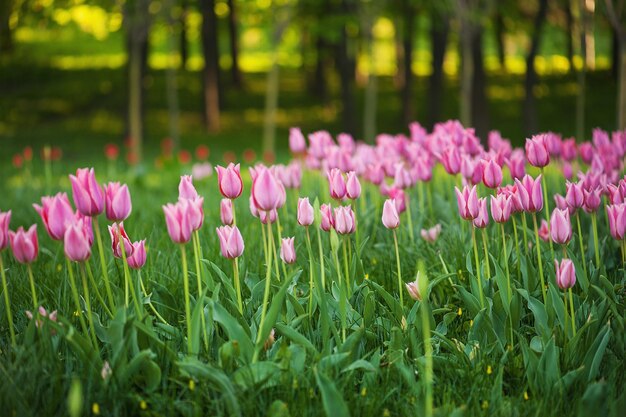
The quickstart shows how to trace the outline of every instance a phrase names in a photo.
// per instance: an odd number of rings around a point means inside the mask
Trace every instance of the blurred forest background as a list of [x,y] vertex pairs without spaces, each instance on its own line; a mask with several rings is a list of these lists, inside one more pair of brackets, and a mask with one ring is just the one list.
[[289,126],[300,126],[306,132],[319,129],[352,133],[356,138],[372,141],[378,132],[406,132],[408,123],[415,120],[429,128],[436,122],[456,117],[485,137],[488,130],[497,129],[518,144],[529,134],[547,129],[583,139],[597,126],[608,130],[626,127],[626,13],[621,0],[94,0],[0,0],[0,139],[8,154],[26,146],[58,145],[78,156],[102,149],[105,143],[127,141],[137,162],[169,137],[176,148],[190,148],[203,142],[213,149],[262,152],[285,148]]

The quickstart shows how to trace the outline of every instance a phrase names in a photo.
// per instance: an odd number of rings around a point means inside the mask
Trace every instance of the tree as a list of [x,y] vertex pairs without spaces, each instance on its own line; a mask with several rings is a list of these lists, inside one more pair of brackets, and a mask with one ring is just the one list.
[[402,120],[404,124],[408,124],[413,120],[414,108],[412,98],[413,74],[412,67],[415,31],[416,31],[415,24],[417,9],[412,0],[401,0],[400,9],[403,18],[402,35],[403,68],[401,72],[403,77],[401,85]]
[[626,25],[624,13],[623,1],[617,0],[605,0],[606,13],[613,28],[617,34],[619,49],[618,93],[617,98],[617,128],[621,130],[626,129]]
[[350,24],[353,17],[356,13],[356,4],[349,0],[342,0],[339,4],[338,16],[341,16],[343,23],[340,28],[339,40],[335,46],[336,54],[336,65],[340,81],[340,93],[342,105],[341,115],[343,128],[346,133],[356,134],[356,120],[355,116],[356,106],[354,94],[355,59],[353,49],[352,40],[347,31],[347,25]]
[[443,93],[443,83],[444,79],[443,66],[444,59],[447,46],[450,23],[448,12],[435,8],[431,9],[431,21],[430,33],[431,41],[432,71],[429,77],[428,90],[427,122],[429,127],[432,128],[434,124],[440,121],[441,117]]
[[237,24],[237,17],[234,0],[228,0],[229,13],[228,18],[229,38],[231,50],[231,73],[233,84],[236,88],[242,88],[242,78],[239,63],[239,48]]
[[216,132],[220,130],[220,93],[219,70],[218,32],[217,23],[217,17],[215,11],[215,0],[200,0],[200,10],[202,17],[202,48],[204,59],[204,68],[202,72],[203,85],[204,115],[207,132]]
[[10,17],[12,12],[13,4],[13,0],[3,0],[0,4],[0,55],[10,51],[13,45],[12,38],[12,33],[10,25]]

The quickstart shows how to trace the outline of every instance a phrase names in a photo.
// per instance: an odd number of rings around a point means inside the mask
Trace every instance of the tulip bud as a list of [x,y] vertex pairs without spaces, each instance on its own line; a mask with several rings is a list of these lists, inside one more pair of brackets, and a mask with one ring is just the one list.
[[299,198],[298,202],[297,217],[298,224],[302,226],[309,226],[313,223],[314,219],[314,208],[310,203],[308,198]]
[[588,213],[592,213],[597,211],[601,204],[600,194],[600,190],[597,188],[590,191],[585,190],[583,191],[584,195],[584,202],[583,209]]
[[307,147],[304,135],[302,133],[301,129],[296,127],[291,127],[289,134],[289,148],[292,153],[297,155],[306,153],[306,147]]
[[4,250],[9,244],[9,226],[11,218],[11,212],[10,210],[6,212],[0,212],[0,251]]
[[69,224],[65,231],[64,240],[64,252],[69,261],[80,262],[86,261],[91,255],[91,245],[88,236],[85,235],[83,220],[78,220],[73,223]]
[[326,204],[323,204],[320,206],[321,222],[320,228],[326,232],[330,231],[330,229],[334,227],[334,221],[332,209],[330,205]]
[[37,225],[33,224],[26,232],[23,227],[19,227],[17,232],[9,231],[9,238],[11,249],[17,261],[24,264],[28,264],[33,262],[37,259],[39,249],[37,233]]
[[280,254],[281,259],[284,263],[289,264],[293,264],[296,260],[296,253],[294,243],[294,237],[289,238],[283,238],[281,243]]
[[241,234],[239,230],[236,226],[222,226],[215,229],[218,235],[220,246],[222,256],[228,259],[234,259],[240,256],[244,250],[244,242]]
[[573,262],[569,259],[562,259],[560,263],[556,260],[554,260],[555,267],[556,273],[556,282],[559,287],[564,290],[571,288],[575,285],[576,281],[576,273],[575,268]]
[[420,275],[419,271],[416,278],[414,282],[405,283],[406,288],[411,298],[416,301],[420,301],[422,300],[422,296],[420,290]]
[[563,210],[556,208],[553,212],[550,221],[550,228],[549,228],[552,241],[558,244],[564,244],[568,243],[571,239],[572,235],[572,230],[569,213],[567,210]]
[[33,204],[33,206],[42,219],[47,232],[52,239],[57,240],[62,240],[68,224],[74,220],[74,213],[66,193],[59,193],[52,197],[45,196],[41,198],[42,205]]
[[584,194],[582,184],[576,183],[566,182],[566,194],[565,198],[568,205],[571,209],[575,210],[583,207],[584,203]]
[[541,222],[541,226],[538,230],[538,234],[541,239],[545,242],[548,242],[550,238],[550,234],[549,230],[548,223],[544,218]]
[[133,248],[131,256],[127,258],[128,264],[131,268],[136,269],[140,269],[145,265],[146,259],[146,252],[145,245],[146,239],[139,241],[132,244]]
[[504,194],[499,194],[496,196],[491,196],[491,214],[493,218],[496,223],[504,223],[508,221],[510,217],[512,205],[511,204],[511,197]]
[[534,179],[528,175],[525,175],[521,182],[517,179],[515,180],[522,208],[529,213],[540,211],[543,207],[543,198],[541,182],[541,175]]
[[342,206],[334,209],[334,227],[337,233],[342,235],[354,233],[356,229],[356,222],[354,213],[350,206]]
[[397,209],[395,202],[391,199],[387,199],[384,204],[383,208],[382,217],[382,221],[384,226],[389,229],[394,229],[398,227],[400,223],[399,217]]
[[105,197],[103,189],[97,182],[95,175],[94,168],[83,168],[76,171],[76,176],[70,174],[70,178],[74,202],[78,210],[85,216],[94,216],[103,212],[105,208]]
[[502,172],[502,168],[492,159],[482,164],[483,168],[482,179],[483,183],[489,188],[495,189],[495,188],[499,187],[502,182],[503,175]]
[[193,177],[189,175],[181,175],[178,191],[179,189],[179,199],[194,199],[198,197],[198,194],[193,183]]
[[479,214],[479,206],[477,194],[475,185],[471,189],[467,186],[464,186],[462,193],[456,186],[455,189],[459,213],[463,219],[468,220],[472,220],[476,218]]
[[240,173],[240,164],[235,165],[231,162],[226,168],[219,166],[215,167],[218,177],[218,183],[220,192],[224,197],[232,199],[238,198],[241,194],[243,190],[243,184]]
[[281,201],[284,190],[279,182],[267,167],[261,166],[255,171],[255,175],[253,180],[251,193],[253,197],[255,205],[259,211],[271,211],[272,209],[276,209]]
[[123,221],[130,215],[132,208],[130,193],[126,184],[122,185],[118,182],[111,182],[106,184],[104,189],[106,205],[106,216],[109,221]]
[[348,198],[354,200],[359,198],[361,194],[361,186],[359,180],[354,171],[350,171],[347,175],[346,188],[346,194]]
[[225,198],[221,200],[220,207],[220,218],[223,225],[232,225],[233,221],[234,221],[232,200]]
[[420,233],[421,233],[421,238],[430,243],[434,243],[438,238],[441,231],[441,224],[437,224],[429,229],[422,229]]
[[489,223],[489,216],[487,208],[487,198],[480,198],[478,202],[479,208],[478,216],[473,220],[474,226],[478,228],[485,228]]
[[609,226],[610,232],[613,238],[617,240],[623,240],[626,233],[626,203],[614,205],[606,205],[607,216],[609,221]]
[[126,233],[124,228],[123,223],[114,223],[108,227],[109,233],[111,238],[112,244],[113,255],[118,258],[123,258],[122,247],[123,243],[123,247],[124,253],[127,258],[133,255],[133,246],[130,239]]
[[530,139],[526,139],[526,143],[525,147],[526,151],[526,156],[530,164],[536,167],[544,167],[548,165],[550,161],[550,156],[547,148],[545,139],[545,135],[541,134],[542,135],[535,135]]
[[189,201],[184,199],[179,201],[175,204],[168,204],[163,207],[168,233],[173,241],[180,244],[185,243],[189,241],[193,230],[190,218]]
[[344,198],[346,194],[346,186],[344,178],[342,172],[338,168],[334,168],[327,173],[327,176],[329,184],[330,194],[333,199],[340,200]]

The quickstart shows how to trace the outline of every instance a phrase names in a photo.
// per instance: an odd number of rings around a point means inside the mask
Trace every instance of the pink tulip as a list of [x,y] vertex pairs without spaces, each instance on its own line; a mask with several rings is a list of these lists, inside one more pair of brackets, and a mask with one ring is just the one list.
[[471,188],[465,186],[462,192],[455,186],[455,190],[457,198],[457,202],[459,213],[462,218],[466,220],[472,220],[476,218],[479,214],[479,207],[477,194],[476,189],[476,185]]
[[346,194],[349,199],[354,200],[359,198],[361,194],[361,186],[358,177],[354,171],[350,171],[347,175],[346,188]]
[[128,264],[131,268],[136,269],[141,269],[145,265],[146,259],[146,250],[145,245],[146,239],[136,242],[132,243],[133,248],[131,256],[127,258]]
[[328,172],[327,171],[327,176],[329,184],[329,187],[331,198],[338,200],[343,199],[346,195],[346,186],[344,178],[342,172],[338,168],[334,168]]
[[306,153],[307,146],[305,138],[300,128],[292,127],[289,132],[289,148],[292,153],[297,155]]
[[595,153],[595,151],[593,146],[594,145],[589,142],[583,142],[578,146],[579,153],[583,162],[588,165],[590,164],[592,160]]
[[28,264],[34,262],[37,258],[39,249],[37,233],[37,225],[33,224],[26,232],[23,227],[19,227],[17,232],[9,231],[9,238],[11,249],[17,261],[24,264]]
[[548,223],[545,219],[542,219],[540,228],[538,230],[538,234],[541,239],[545,242],[548,242],[550,238],[550,234],[549,230]]
[[497,194],[497,196],[491,196],[491,214],[493,218],[496,223],[505,223],[509,220],[511,213],[512,206],[511,201],[511,197],[504,194]]
[[555,194],[554,197],[555,203],[557,208],[563,210],[567,210],[571,216],[576,210],[572,208],[567,204],[567,202],[566,198],[559,194]]
[[410,171],[405,168],[404,164],[399,163],[395,165],[395,170],[393,187],[403,189],[409,188],[413,185],[413,181],[411,177]]
[[80,262],[86,261],[91,255],[91,245],[89,241],[89,237],[85,234],[84,220],[81,219],[69,224],[66,229],[64,237],[64,252],[69,261]]
[[188,203],[187,208],[188,210],[189,220],[193,231],[197,231],[202,227],[204,219],[203,203],[204,199],[203,197],[198,197],[191,200],[186,200]]
[[266,224],[270,223],[272,224],[276,222],[278,216],[277,209],[273,209],[269,211],[260,211],[259,214],[259,218],[262,224]]
[[251,193],[255,205],[259,211],[270,211],[277,208],[282,198],[282,194],[284,190],[279,182],[267,167],[261,166],[255,170],[255,176],[253,180]]
[[478,215],[473,221],[474,226],[478,228],[485,228],[489,223],[489,216],[487,208],[487,198],[480,198],[478,201],[479,210]]
[[232,200],[225,198],[221,200],[220,207],[220,218],[223,225],[232,225],[233,221],[234,221]]
[[411,298],[416,301],[420,301],[423,299],[422,298],[419,287],[419,277],[420,279],[419,273],[415,281],[407,283],[405,283],[405,286]]
[[45,196],[41,198],[42,205],[33,204],[33,206],[37,212],[41,217],[47,232],[52,239],[57,240],[63,240],[67,225],[74,221],[74,213],[66,193],[59,193],[52,197]]
[[334,227],[337,233],[342,235],[354,233],[356,229],[356,222],[354,213],[350,206],[341,206],[334,209]]
[[240,164],[236,164],[230,163],[226,168],[219,166],[215,167],[218,177],[218,183],[220,192],[224,197],[232,199],[238,198],[241,194],[243,190],[243,184],[240,173]]
[[584,202],[583,209],[588,213],[592,213],[597,211],[601,204],[600,191],[601,189],[597,188],[590,191],[583,190],[584,196]]
[[127,258],[133,255],[133,246],[130,239],[127,234],[124,228],[123,223],[114,223],[108,227],[109,233],[111,238],[113,255],[118,258],[123,258],[122,247],[122,243],[125,254]]
[[382,215],[382,222],[385,227],[389,229],[394,229],[398,227],[400,223],[398,212],[395,201],[391,199],[387,199],[384,204]]
[[[53,322],[57,322],[57,309],[49,313],[46,310],[43,306],[40,306],[38,310],[38,317],[35,322],[36,329],[41,329],[44,323],[43,321],[44,317]],[[25,314],[29,320],[33,320],[34,314],[30,311],[26,309]],[[50,333],[54,333],[53,329]]]
[[83,168],[77,170],[76,175],[69,175],[72,187],[73,200],[78,210],[85,216],[94,216],[103,212],[105,208],[105,195],[103,189],[97,182],[95,175],[94,168]]
[[334,227],[334,221],[333,212],[331,206],[327,204],[322,204],[320,207],[321,219],[321,223],[320,228],[326,232],[330,231],[330,229]]
[[291,264],[295,263],[296,259],[296,254],[294,242],[294,237],[289,238],[283,238],[281,244],[280,252],[280,256],[282,261],[287,264]]
[[193,177],[189,175],[183,175],[180,179],[179,188],[178,186],[179,194],[179,199],[186,199],[191,200],[196,198],[199,196],[193,184]]
[[182,244],[189,241],[193,230],[190,218],[189,201],[187,200],[180,200],[175,204],[168,204],[163,207],[168,233],[171,239],[176,243]]
[[297,219],[299,225],[307,227],[311,225],[314,221],[314,208],[310,203],[308,198],[299,198],[298,202],[297,213]]
[[429,229],[422,229],[420,233],[421,233],[421,238],[430,243],[434,243],[438,238],[442,229],[441,224],[437,224]]
[[516,152],[514,151],[508,161],[508,165],[511,176],[514,179],[521,179],[525,174],[525,167],[526,161],[523,152]]
[[9,244],[9,226],[11,218],[11,212],[10,210],[6,212],[0,212],[0,251],[4,250]]
[[569,211],[556,208],[553,212],[550,221],[550,234],[553,242],[559,244],[564,244],[568,243],[571,239],[572,235],[572,229],[570,219]]
[[550,161],[550,156],[548,151],[544,134],[543,134],[533,136],[531,139],[526,139],[526,143],[525,147],[526,151],[526,156],[530,164],[536,167],[544,167],[548,165]]
[[406,193],[401,189],[392,188],[389,192],[388,195],[395,203],[399,214],[406,212]]
[[578,151],[575,138],[569,138],[561,142],[561,155],[562,159],[566,161],[571,162],[576,159]]
[[111,182],[106,184],[104,189],[105,193],[106,209],[106,216],[109,221],[123,221],[130,215],[132,208],[130,193],[126,184],[122,185],[118,182]]
[[584,194],[582,184],[576,183],[566,182],[566,194],[565,198],[569,208],[574,210],[583,207],[584,203]]
[[483,183],[489,188],[495,189],[501,185],[503,177],[502,168],[492,159],[483,164],[483,168],[482,179]]
[[617,240],[623,240],[626,233],[626,204],[624,203],[614,205],[607,205],[606,209],[609,222],[609,226],[610,232],[613,238]]
[[450,146],[442,153],[440,160],[444,167],[447,173],[451,175],[456,175],[460,172],[461,166],[461,157],[458,149],[454,146]]
[[235,259],[242,255],[244,248],[244,242],[241,234],[239,230],[236,226],[222,226],[215,229],[218,235],[220,246],[222,256],[228,259]]
[[523,210],[531,213],[540,211],[543,207],[543,198],[541,180],[541,174],[535,180],[529,175],[525,175],[521,182],[517,178],[515,180],[520,199],[520,202]]
[[559,288],[563,289],[563,290],[571,288],[575,285],[576,281],[576,273],[575,268],[573,262],[569,259],[562,259],[560,263],[556,260],[554,260],[556,275],[556,282]]
[[370,165],[364,175],[372,184],[379,185],[384,181],[385,177],[385,173],[382,164],[378,163]]

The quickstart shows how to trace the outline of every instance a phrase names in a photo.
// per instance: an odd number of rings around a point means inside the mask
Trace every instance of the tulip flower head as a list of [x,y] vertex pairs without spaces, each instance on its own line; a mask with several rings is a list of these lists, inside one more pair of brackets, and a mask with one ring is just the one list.
[[482,182],[489,188],[494,189],[500,186],[503,178],[502,169],[496,162],[495,160],[491,159],[483,163]]
[[597,211],[601,204],[600,192],[600,188],[596,188],[590,191],[583,189],[584,197],[584,202],[583,209],[588,213],[593,213]]
[[223,198],[220,203],[220,218],[223,225],[232,225],[234,220],[233,213],[233,207],[231,199]]
[[459,213],[462,218],[466,220],[472,220],[476,218],[479,214],[479,205],[477,193],[475,185],[471,188],[465,186],[461,192],[456,186],[455,189]]
[[421,233],[421,238],[430,243],[434,243],[438,238],[440,234],[442,228],[441,224],[437,224],[429,229],[422,229],[420,233]]
[[108,227],[109,233],[111,238],[113,255],[117,258],[122,258],[123,254],[122,249],[124,250],[124,253],[127,258],[133,255],[133,246],[124,228],[123,223],[114,223]]
[[106,216],[109,221],[123,221],[129,216],[132,210],[132,205],[129,190],[126,184],[120,185],[120,182],[111,182],[106,184],[104,189],[106,205]]
[[571,239],[572,235],[572,229],[570,219],[569,211],[556,208],[553,212],[550,221],[550,235],[553,242],[559,244],[564,244],[568,243]]
[[422,295],[420,291],[420,278],[421,274],[418,272],[417,276],[415,281],[407,283],[405,283],[406,288],[411,298],[416,301],[421,301],[422,299]]
[[73,200],[78,210],[85,216],[95,216],[103,212],[105,208],[105,195],[103,190],[96,180],[94,168],[82,168],[77,170],[76,175],[69,175],[72,187]]
[[384,226],[389,229],[395,229],[399,226],[400,222],[397,207],[395,201],[391,199],[387,199],[384,204],[383,208],[382,217],[382,221]]
[[296,260],[296,253],[294,243],[294,237],[289,238],[283,238],[281,243],[280,254],[281,259],[284,263],[289,264],[293,264]]
[[127,258],[128,264],[130,268],[137,269],[141,269],[145,265],[146,259],[146,250],[145,245],[146,239],[135,242],[132,243],[133,250],[132,251],[132,255]]
[[533,136],[531,139],[526,139],[526,143],[525,147],[526,151],[526,156],[530,164],[536,167],[542,168],[548,165],[550,161],[550,155],[548,151],[545,137],[546,135],[541,134]]
[[244,242],[241,234],[239,230],[236,226],[222,226],[215,229],[216,230],[219,240],[221,252],[222,256],[228,259],[235,259],[242,255],[244,248]]
[[38,246],[37,225],[33,224],[26,232],[23,227],[19,227],[17,231],[9,231],[9,238],[11,249],[17,261],[23,264],[29,264],[35,261],[38,255],[39,245]]
[[80,262],[86,261],[91,255],[91,244],[88,236],[85,232],[84,219],[78,219],[73,223],[69,224],[66,229],[64,237],[64,252],[69,261]]
[[314,223],[314,208],[310,203],[308,197],[303,198],[299,198],[298,202],[297,213],[297,219],[299,225],[307,227]]
[[581,183],[576,183],[566,182],[566,194],[565,198],[568,206],[572,209],[575,210],[583,207],[585,201],[583,188]]
[[478,228],[485,228],[489,223],[489,216],[487,208],[487,198],[481,198],[478,200],[479,210],[478,215],[473,221],[474,226]]
[[9,244],[9,226],[11,218],[11,212],[10,210],[6,212],[0,212],[0,251],[4,250]]
[[273,209],[269,211],[260,211],[259,214],[259,218],[262,224],[266,224],[270,223],[272,224],[276,222],[278,215],[277,209]]
[[354,171],[350,171],[347,175],[346,188],[346,195],[349,199],[354,200],[359,198],[361,194],[361,186],[358,177]]
[[461,168],[461,156],[457,147],[455,146],[450,146],[441,154],[440,160],[444,167],[447,173],[451,175],[456,175],[460,172]]
[[544,219],[541,221],[541,225],[538,230],[538,234],[541,239],[545,242],[548,242],[550,238],[550,233],[548,225],[548,222]]
[[[38,317],[36,318],[35,325],[37,329],[41,329],[43,327],[44,323],[43,319],[47,319],[53,322],[57,323],[57,309],[49,313],[46,310],[42,305],[38,309]],[[29,320],[33,320],[35,318],[34,314],[30,311],[26,309],[25,314]]]
[[491,196],[491,214],[493,218],[496,223],[505,223],[509,220],[512,210],[512,197],[501,193],[495,196]]
[[193,229],[190,217],[189,202],[188,200],[180,200],[175,204],[168,204],[163,207],[168,233],[171,239],[176,243],[182,244],[187,242],[190,240]]
[[341,235],[350,234],[355,232],[356,228],[356,221],[354,213],[350,206],[341,206],[334,209],[334,227],[337,233]]
[[266,166],[259,166],[254,172],[251,193],[256,208],[260,211],[270,211],[278,207],[283,197],[284,189],[271,171]]
[[57,195],[50,197],[46,196],[41,199],[41,206],[33,203],[33,206],[42,219],[47,232],[52,239],[57,240],[62,240],[64,236],[67,225],[74,220],[74,213],[66,193],[58,193]]
[[243,184],[240,173],[240,164],[236,164],[230,163],[226,168],[219,166],[215,167],[217,174],[220,193],[225,197],[231,199],[239,198],[243,190]]
[[334,168],[327,172],[327,176],[328,180],[331,198],[338,200],[342,200],[346,195],[346,183],[341,170],[337,168]]
[[533,213],[540,211],[543,207],[543,198],[541,180],[541,174],[535,180],[529,175],[525,175],[522,181],[516,179],[515,182],[516,183],[521,205],[524,211]]
[[307,146],[305,138],[300,128],[292,127],[289,133],[289,147],[291,152],[296,155],[300,155],[306,153]]
[[621,204],[613,205],[607,205],[606,209],[609,222],[609,229],[611,234],[613,238],[620,241],[623,240],[626,234],[626,202]]
[[196,198],[199,196],[193,184],[193,177],[189,175],[183,175],[180,179],[179,188],[178,186],[179,194],[179,199],[187,199],[191,200]]
[[576,281],[576,273],[575,268],[573,262],[569,259],[562,259],[560,263],[556,260],[554,260],[555,267],[556,273],[556,282],[559,288],[565,290],[571,288],[575,285]]

